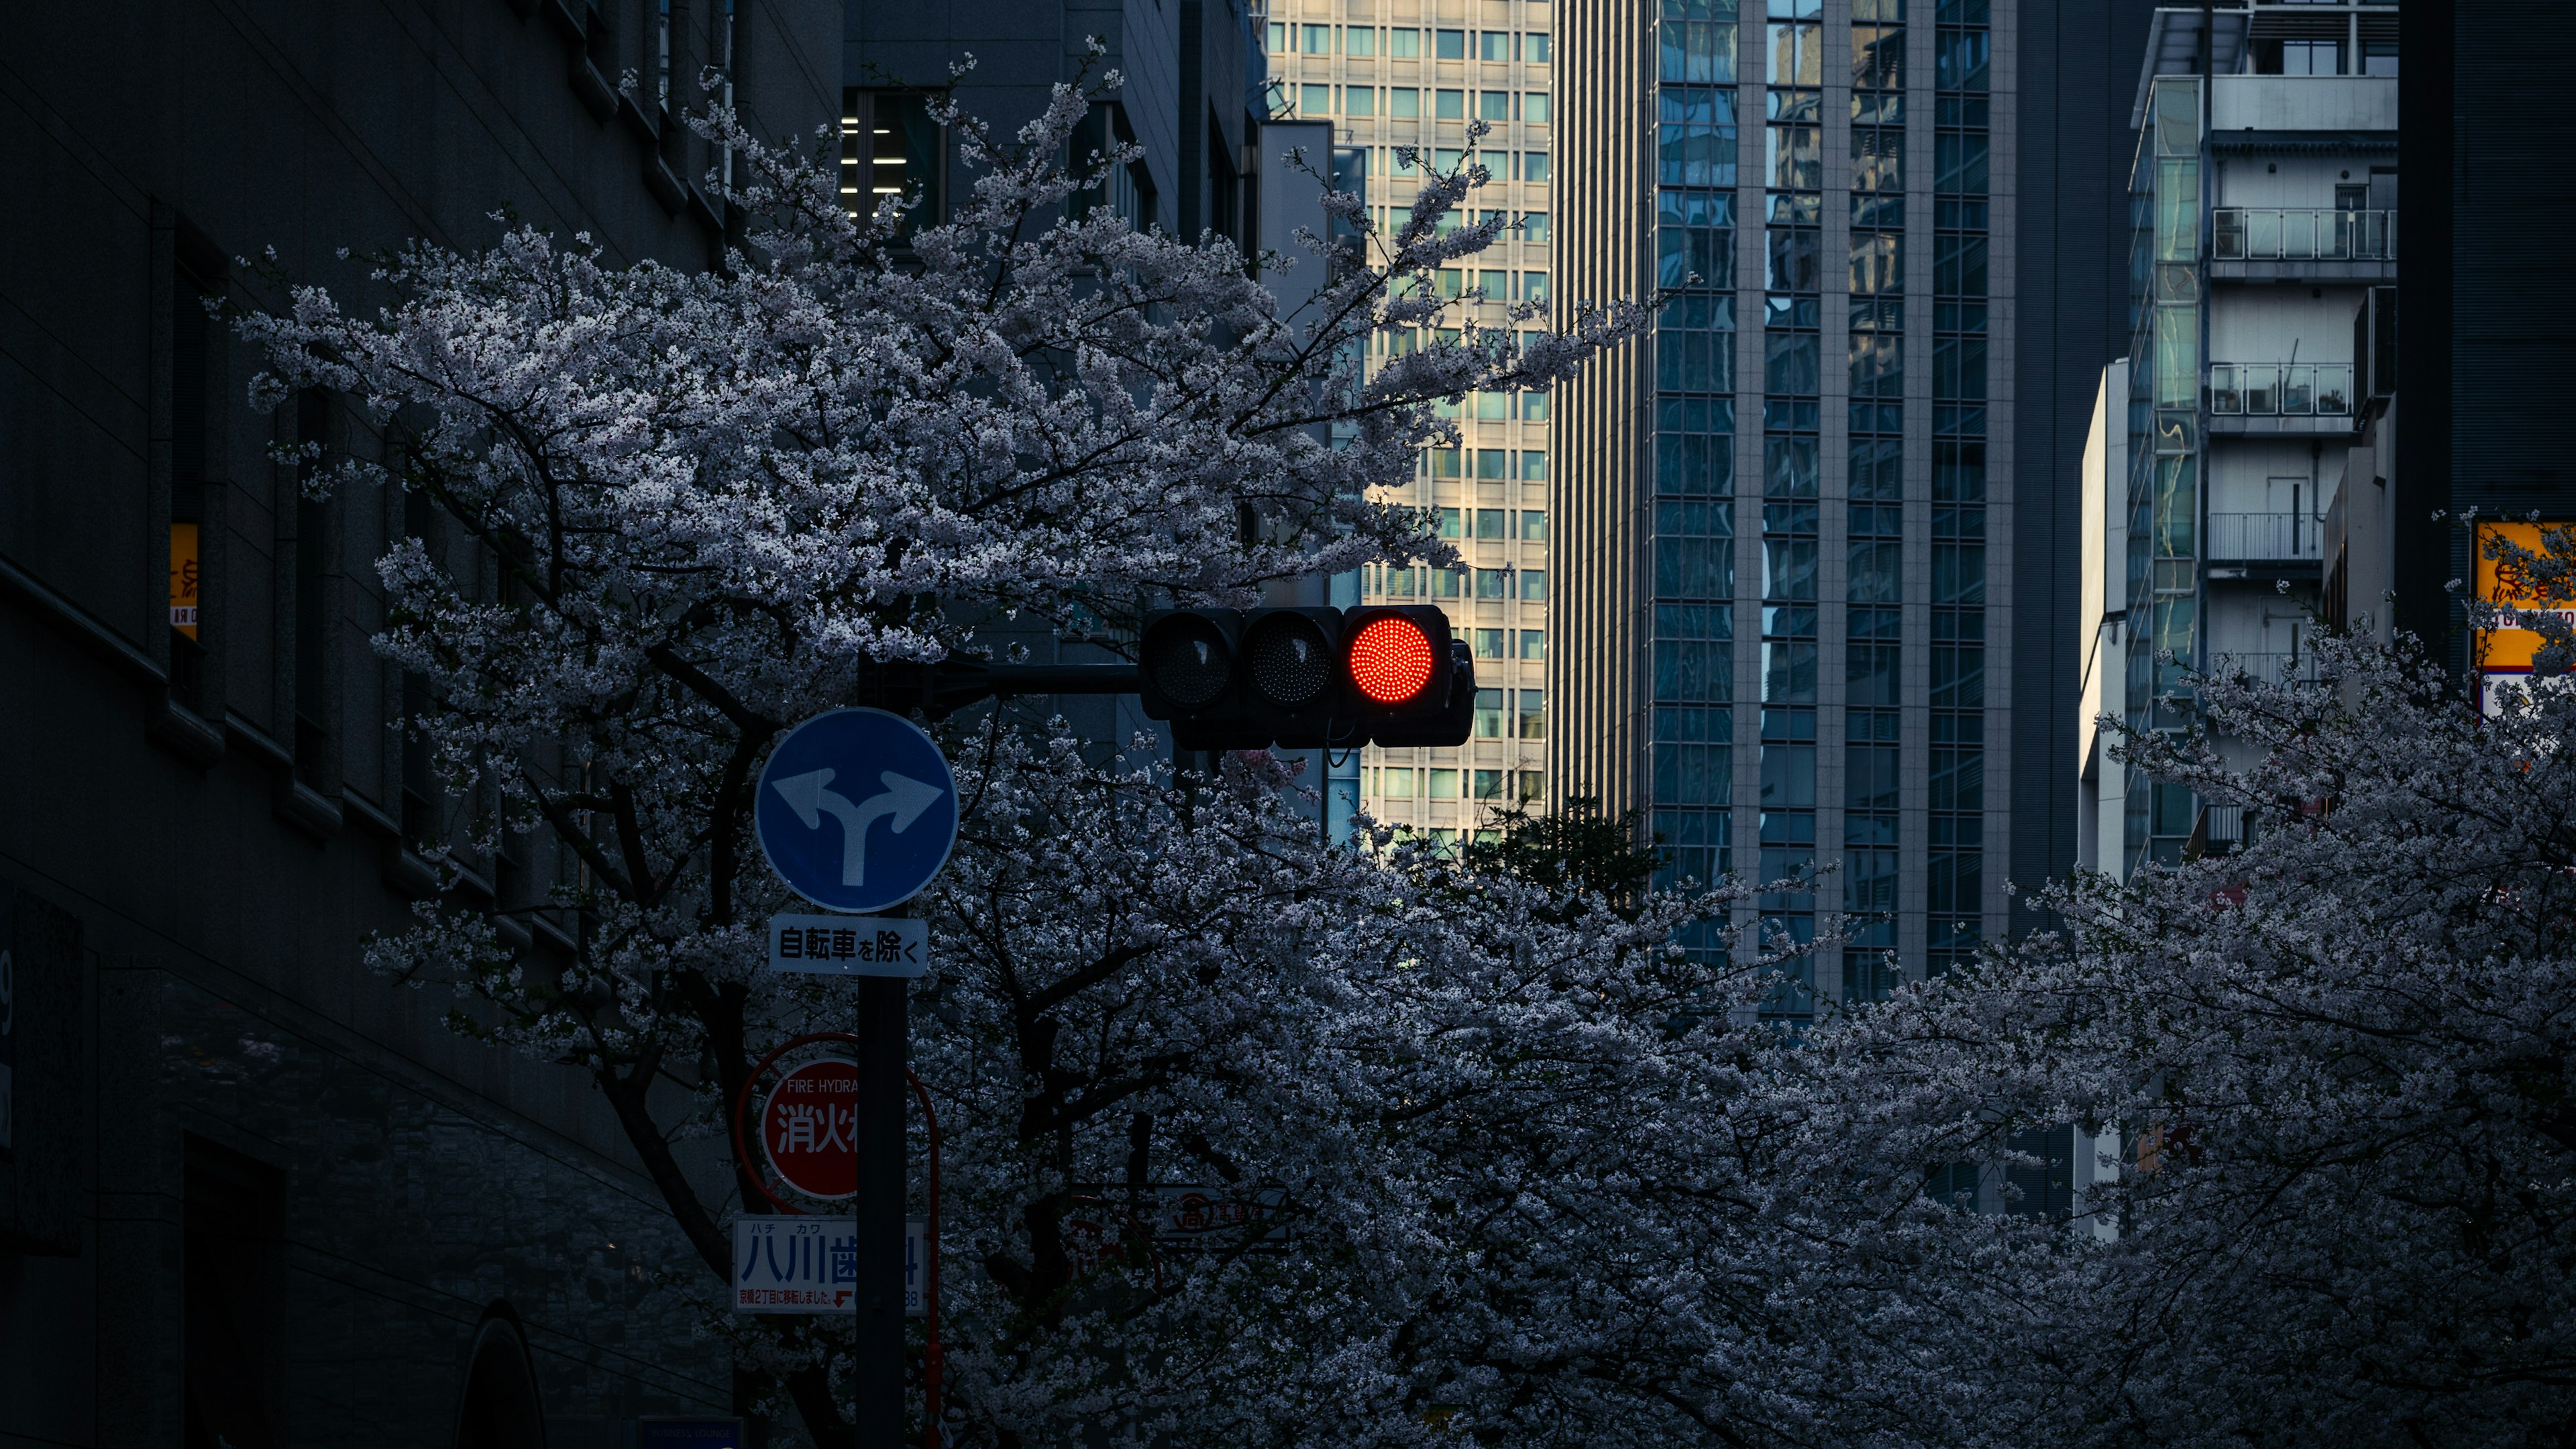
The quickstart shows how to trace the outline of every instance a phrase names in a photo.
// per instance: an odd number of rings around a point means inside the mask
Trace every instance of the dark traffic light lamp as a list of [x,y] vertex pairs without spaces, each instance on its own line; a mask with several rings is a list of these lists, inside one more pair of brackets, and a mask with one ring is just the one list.
[[1184,749],[1216,749],[1237,747],[1224,742],[1242,733],[1236,656],[1242,616],[1235,610],[1156,611],[1146,617],[1139,641],[1139,692],[1146,717],[1172,722],[1176,742]]
[[1238,666],[1243,674],[1242,711],[1250,733],[1267,733],[1267,742],[1285,748],[1346,747],[1353,742],[1353,716],[1340,686],[1343,614],[1333,608],[1293,607],[1247,611],[1240,639]]

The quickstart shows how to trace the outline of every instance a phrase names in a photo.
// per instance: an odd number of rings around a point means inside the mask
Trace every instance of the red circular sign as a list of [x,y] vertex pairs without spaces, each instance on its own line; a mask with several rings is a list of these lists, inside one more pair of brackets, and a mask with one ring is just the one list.
[[810,1198],[836,1200],[855,1196],[857,1175],[854,1139],[857,1072],[851,1061],[826,1059],[807,1063],[788,1072],[771,1092],[761,1115],[761,1141],[771,1167],[788,1186]]

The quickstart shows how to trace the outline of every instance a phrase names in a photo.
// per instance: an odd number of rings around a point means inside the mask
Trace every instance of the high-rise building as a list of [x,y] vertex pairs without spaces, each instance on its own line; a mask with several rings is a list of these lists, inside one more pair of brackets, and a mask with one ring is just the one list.
[[[2576,202],[2561,188],[2512,184],[2568,147],[2570,120],[2545,80],[2575,57],[2576,37],[2565,24],[2533,24],[2530,11],[2459,3],[2380,10],[2381,44],[2404,56],[2401,163],[2414,179],[2397,225],[2407,268],[2396,373],[2405,420],[2387,473],[2396,517],[2394,607],[2399,625],[2436,646],[2454,672],[2475,668],[2460,599],[2448,582],[2475,578],[2472,531],[2440,522],[2466,515],[2576,520],[2576,470],[2555,422],[2560,381],[2576,370],[2576,256],[2563,244]],[[2354,603],[2386,608],[2371,595]]]
[[[2289,683],[2314,676],[2308,637],[2328,600],[2346,619],[2380,610],[2378,552],[2388,547],[2390,465],[2378,459],[2395,379],[2399,85],[2395,7],[2257,3],[2241,9],[2159,9],[2136,93],[2130,357],[2109,372],[2096,411],[2100,580],[2077,630],[2095,653],[2102,700],[2134,730],[2176,729],[2196,670],[2234,670]],[[2087,721],[2078,734],[2096,828],[2086,863],[2109,872],[2226,849],[2242,835],[2236,811],[2199,802],[2187,788],[2122,775]],[[2341,545],[2370,541],[2359,557]]]
[[446,991],[411,992],[367,970],[367,938],[404,932],[419,901],[486,913],[497,941],[547,977],[575,954],[582,924],[551,895],[578,867],[542,837],[475,831],[499,797],[446,785],[427,744],[397,727],[428,686],[368,647],[388,608],[373,562],[406,538],[496,600],[506,571],[427,492],[357,481],[315,498],[296,447],[384,460],[383,418],[318,388],[271,412],[248,401],[262,358],[207,309],[285,306],[262,255],[361,314],[393,299],[370,275],[379,255],[416,240],[476,251],[500,240],[499,208],[561,240],[582,233],[611,261],[699,269],[722,260],[730,215],[701,182],[724,159],[680,122],[712,66],[756,133],[801,138],[834,114],[840,7],[817,0],[503,0],[158,4],[9,11],[5,149],[43,214],[9,228],[0,391],[0,975],[0,1443],[72,1446],[431,1442],[586,1449],[631,1441],[642,1415],[729,1418],[744,1411],[730,1357],[683,1298],[648,1286],[695,1256],[590,1074],[453,1033]]
[[1625,349],[1567,389],[1557,423],[1558,729],[1550,764],[1555,791],[1643,807],[1679,878],[1736,871],[1784,881],[1836,866],[1817,886],[1779,891],[1734,924],[1810,940],[1820,912],[1853,912],[1858,938],[1775,991],[1767,1011],[1796,1018],[1823,997],[1874,998],[1902,971],[1944,970],[2003,926],[2008,813],[1987,780],[2010,777],[2012,553],[1988,542],[2011,537],[2015,497],[2013,251],[2017,73],[2008,0],[1664,0],[1659,9],[1607,7],[1568,14],[1560,30],[1561,149],[1572,157],[1561,215],[1559,293],[1570,302],[1674,290],[1649,343]]
[[[1364,190],[1380,228],[1391,231],[1411,208],[1424,165],[1452,171],[1465,162],[1471,121],[1491,126],[1474,155],[1493,177],[1451,224],[1508,211],[1518,224],[1497,246],[1436,280],[1448,297],[1478,295],[1491,322],[1512,302],[1550,297],[1551,185],[1558,160],[1552,138],[1551,6],[1538,0],[1271,0],[1264,22],[1272,114],[1332,122],[1332,172],[1346,189]],[[1339,585],[1341,603],[1436,603],[1474,650],[1478,687],[1473,738],[1461,748],[1365,748],[1359,761],[1358,796],[1375,817],[1446,839],[1479,829],[1494,808],[1510,802],[1542,803],[1546,793],[1549,549],[1549,395],[1479,392],[1454,408],[1462,445],[1428,450],[1412,488],[1394,500],[1438,511],[1440,533],[1462,554],[1462,569],[1372,566]],[[1372,344],[1380,356],[1422,344],[1421,335],[1386,332]]]

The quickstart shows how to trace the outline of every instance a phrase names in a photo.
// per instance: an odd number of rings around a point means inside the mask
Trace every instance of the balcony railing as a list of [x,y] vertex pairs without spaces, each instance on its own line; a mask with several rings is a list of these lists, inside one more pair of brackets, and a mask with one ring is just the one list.
[[2352,411],[2352,367],[2349,363],[2315,364],[2212,363],[2209,369],[2210,413],[2223,416],[2349,416]]
[[2398,239],[2393,210],[2275,209],[2221,208],[2213,213],[2213,258],[2217,260],[2254,260],[2394,261]]
[[2317,658],[2310,652],[2224,652],[2210,672],[2215,675],[2230,676],[2240,674],[2253,681],[2266,684],[2315,684],[2319,677]]
[[2208,558],[2234,560],[2320,560],[2322,556],[2322,522],[2296,513],[2213,513],[2209,515]]

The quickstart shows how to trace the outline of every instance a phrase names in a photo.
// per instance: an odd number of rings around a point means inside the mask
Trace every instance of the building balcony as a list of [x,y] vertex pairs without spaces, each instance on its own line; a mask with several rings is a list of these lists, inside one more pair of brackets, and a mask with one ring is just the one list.
[[2355,427],[2351,364],[2347,363],[2213,363],[2209,366],[2207,393],[2211,434],[2312,436],[2349,433]]
[[2252,563],[2319,562],[2322,556],[2322,521],[2291,512],[2226,513],[2212,512],[2208,517],[2206,556],[2209,560]]
[[2392,76],[2221,75],[2213,78],[2209,137],[2214,149],[2262,149],[2293,144],[2307,147],[2340,145],[2370,150],[2393,143],[2398,126],[2398,79]]
[[2241,676],[2256,683],[2291,686],[2312,685],[2319,681],[2318,660],[2312,652],[2222,652],[2208,673],[2222,678]]
[[2367,210],[2219,208],[2213,213],[2211,277],[2224,280],[2386,283],[2395,281],[2397,232],[2394,211]]

